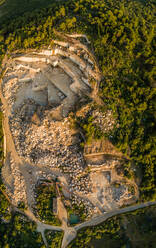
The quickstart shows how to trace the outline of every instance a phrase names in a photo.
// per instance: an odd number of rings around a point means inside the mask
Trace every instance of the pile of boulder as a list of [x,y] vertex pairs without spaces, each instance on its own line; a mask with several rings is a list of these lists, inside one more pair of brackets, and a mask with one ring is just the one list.
[[70,128],[70,123],[68,118],[64,118],[61,122],[59,121],[50,120],[48,110],[42,113],[42,117],[40,120],[40,125],[36,125],[31,121],[31,117],[36,109],[32,101],[29,100],[22,105],[18,111],[11,117],[9,121],[10,127],[18,154],[22,159],[27,161],[32,164],[38,164],[52,169],[59,168],[61,172],[67,175],[68,179],[69,187],[71,192],[79,192],[87,194],[91,191],[91,187],[88,174],[81,176],[83,172],[86,165],[84,160],[83,155],[79,146],[79,142],[78,137],[74,136]]
[[13,189],[13,191],[9,191],[8,194],[10,198],[11,198],[14,205],[18,205],[18,203],[22,202],[26,202],[26,190],[25,181],[23,176],[20,171],[20,168],[19,170],[17,163],[16,165],[14,161],[11,157],[10,162],[10,166],[12,174],[14,181],[13,186],[14,184]]
[[111,110],[109,110],[103,113],[103,112],[98,111],[94,110],[92,113],[93,119],[93,123],[97,125],[102,131],[106,133],[112,130],[114,126],[116,121],[115,120],[113,116],[113,114]]

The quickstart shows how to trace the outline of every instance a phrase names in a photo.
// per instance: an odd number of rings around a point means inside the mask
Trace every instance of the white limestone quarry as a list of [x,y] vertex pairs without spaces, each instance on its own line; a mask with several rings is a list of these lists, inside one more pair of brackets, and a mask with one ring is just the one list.
[[[57,31],[57,36],[61,36],[61,40],[53,40],[53,46],[39,50],[30,50],[24,53],[19,51],[11,55],[7,61],[2,64],[5,71],[1,85],[1,97],[4,109],[6,136],[5,143],[6,157],[10,156],[4,167],[3,174],[5,178],[10,170],[11,174],[5,182],[10,196],[16,205],[23,200],[30,208],[34,202],[33,195],[33,189],[40,179],[45,179],[50,176],[63,178],[66,183],[63,187],[63,191],[69,199],[71,206],[74,204],[83,204],[87,218],[117,208],[122,205],[124,199],[129,200],[133,196],[129,193],[127,184],[122,185],[122,178],[116,174],[113,164],[113,160],[109,161],[102,161],[101,166],[96,164],[90,164],[86,161],[91,161],[89,153],[88,160],[84,157],[85,155],[80,148],[80,140],[78,131],[71,128],[69,112],[76,112],[76,107],[85,103],[89,96],[92,101],[97,100],[98,96],[92,88],[91,81],[98,85],[101,79],[101,74],[94,56],[86,44],[89,44],[87,37],[78,35],[60,35]],[[108,129],[110,119],[109,115],[103,116],[98,111],[93,114],[95,125],[111,131],[112,125]],[[81,37],[85,38],[85,45],[78,40]],[[116,181],[120,183],[118,189],[113,185]]]

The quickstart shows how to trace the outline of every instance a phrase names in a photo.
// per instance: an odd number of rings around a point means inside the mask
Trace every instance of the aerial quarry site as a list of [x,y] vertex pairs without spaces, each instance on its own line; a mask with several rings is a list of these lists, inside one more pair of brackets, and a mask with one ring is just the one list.
[[[119,209],[123,206],[135,203],[138,198],[138,188],[135,181],[127,179],[121,172],[125,157],[106,139],[98,140],[94,140],[89,144],[84,142],[84,147],[80,146],[83,134],[79,130],[71,125],[72,113],[76,116],[84,116],[90,107],[90,101],[88,104],[87,99],[91,99],[91,103],[99,101],[98,90],[102,75],[88,39],[85,35],[72,34],[74,35],[62,34],[56,31],[56,39],[52,41],[49,47],[43,47],[39,50],[28,49],[27,51],[17,51],[4,58],[2,67],[3,69],[3,75],[1,81],[1,95],[3,115],[4,149],[5,162],[2,171],[2,176],[9,198],[14,206],[18,206],[21,201],[25,203],[25,214],[37,223],[38,231],[42,233],[43,239],[45,243],[44,231],[47,227],[52,230],[64,230],[64,237],[62,243],[62,247],[66,247],[76,235],[76,232],[87,223],[93,225],[100,221],[99,217]],[[56,214],[61,223],[61,226],[54,226],[41,222],[35,215],[33,211],[35,204],[35,187],[43,182],[54,183],[57,189],[57,209]],[[104,115],[96,110],[92,114],[96,124],[109,131],[116,125],[111,110],[107,110]],[[70,226],[67,208],[72,208],[73,204],[79,205],[83,204],[86,218],[84,223],[79,223],[74,226]],[[133,188],[133,192],[129,189]]]

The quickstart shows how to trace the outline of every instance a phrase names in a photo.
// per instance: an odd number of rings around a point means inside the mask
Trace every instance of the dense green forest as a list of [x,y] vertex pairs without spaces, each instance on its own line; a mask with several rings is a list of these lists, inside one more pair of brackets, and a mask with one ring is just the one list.
[[0,5],[4,4],[5,2],[5,0],[0,0]]
[[16,16],[17,16],[21,15],[27,11],[31,12],[35,10],[33,9],[39,9],[44,8],[50,5],[51,3],[56,2],[58,1],[56,0],[22,0],[24,1],[18,0],[0,0],[0,23],[1,23],[6,20],[5,19],[9,17],[11,19]]
[[4,221],[0,220],[0,236],[1,237],[0,242],[0,248],[13,248],[28,247],[41,248],[45,248],[45,246],[43,242],[41,234],[36,231],[36,224],[31,222],[24,216],[20,214],[14,213],[11,218],[10,222],[2,222]]
[[135,211],[129,214],[130,213],[123,214],[119,216],[109,219],[102,224],[94,227],[90,227],[80,230],[76,238],[68,247],[71,248],[103,248],[101,247],[108,248],[124,248],[128,247],[133,248],[140,248],[144,247],[147,248],[152,247],[150,248],[155,248],[156,240],[156,207],[152,206],[147,208]]

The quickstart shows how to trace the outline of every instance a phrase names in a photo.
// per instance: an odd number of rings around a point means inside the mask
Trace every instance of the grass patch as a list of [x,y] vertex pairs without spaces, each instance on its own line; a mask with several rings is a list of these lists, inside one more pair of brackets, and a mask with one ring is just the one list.
[[61,245],[63,237],[63,232],[52,231],[46,230],[45,232],[45,236],[47,240],[48,244],[50,248],[57,248],[55,247],[60,248],[61,246]]
[[10,222],[8,223],[4,223],[0,218],[0,237],[2,237],[0,240],[0,247],[13,248],[19,247],[23,247],[27,248],[30,247],[41,248],[45,248],[45,246],[43,242],[41,234],[36,231],[36,225],[35,223],[28,220],[24,215],[19,214],[15,213],[17,214],[12,214],[12,217]]
[[0,0],[0,6],[5,3],[6,0]]
[[152,247],[150,248],[155,248],[156,240],[156,206],[152,206],[146,208],[137,210],[131,213],[127,213],[117,216],[115,216],[109,219],[102,224],[93,227],[89,227],[79,231],[77,237],[69,246],[69,248],[79,248],[83,247],[94,248],[99,248],[103,247],[108,248],[122,248],[126,247],[135,248],[140,248],[144,247],[147,248]]
[[6,198],[3,194],[1,190],[0,191],[0,218],[7,222],[10,221],[11,217],[11,214],[9,208],[10,205]]
[[[11,18],[15,16],[21,15],[26,12],[30,12],[36,10],[34,9],[38,9],[46,7],[51,4],[55,2],[55,0],[22,0],[24,1],[18,0],[0,0],[0,22],[6,19]],[[5,2],[5,3],[3,6],[2,4]]]
[[36,204],[34,210],[36,215],[40,220],[45,222],[49,224],[58,225],[60,225],[61,224],[59,220],[53,213],[53,198],[56,198],[56,194],[55,187],[52,185],[46,186],[48,185],[41,184],[36,188],[35,193],[37,196],[36,197]]
[[80,205],[72,204],[72,207],[67,206],[66,208],[68,213],[68,220],[69,218],[70,224],[72,226],[76,225],[74,223],[74,221],[72,224],[72,221],[70,221],[71,220],[71,216],[75,216],[75,214],[78,218],[78,222],[84,222],[86,220],[86,216],[85,209],[84,205],[81,203]]

